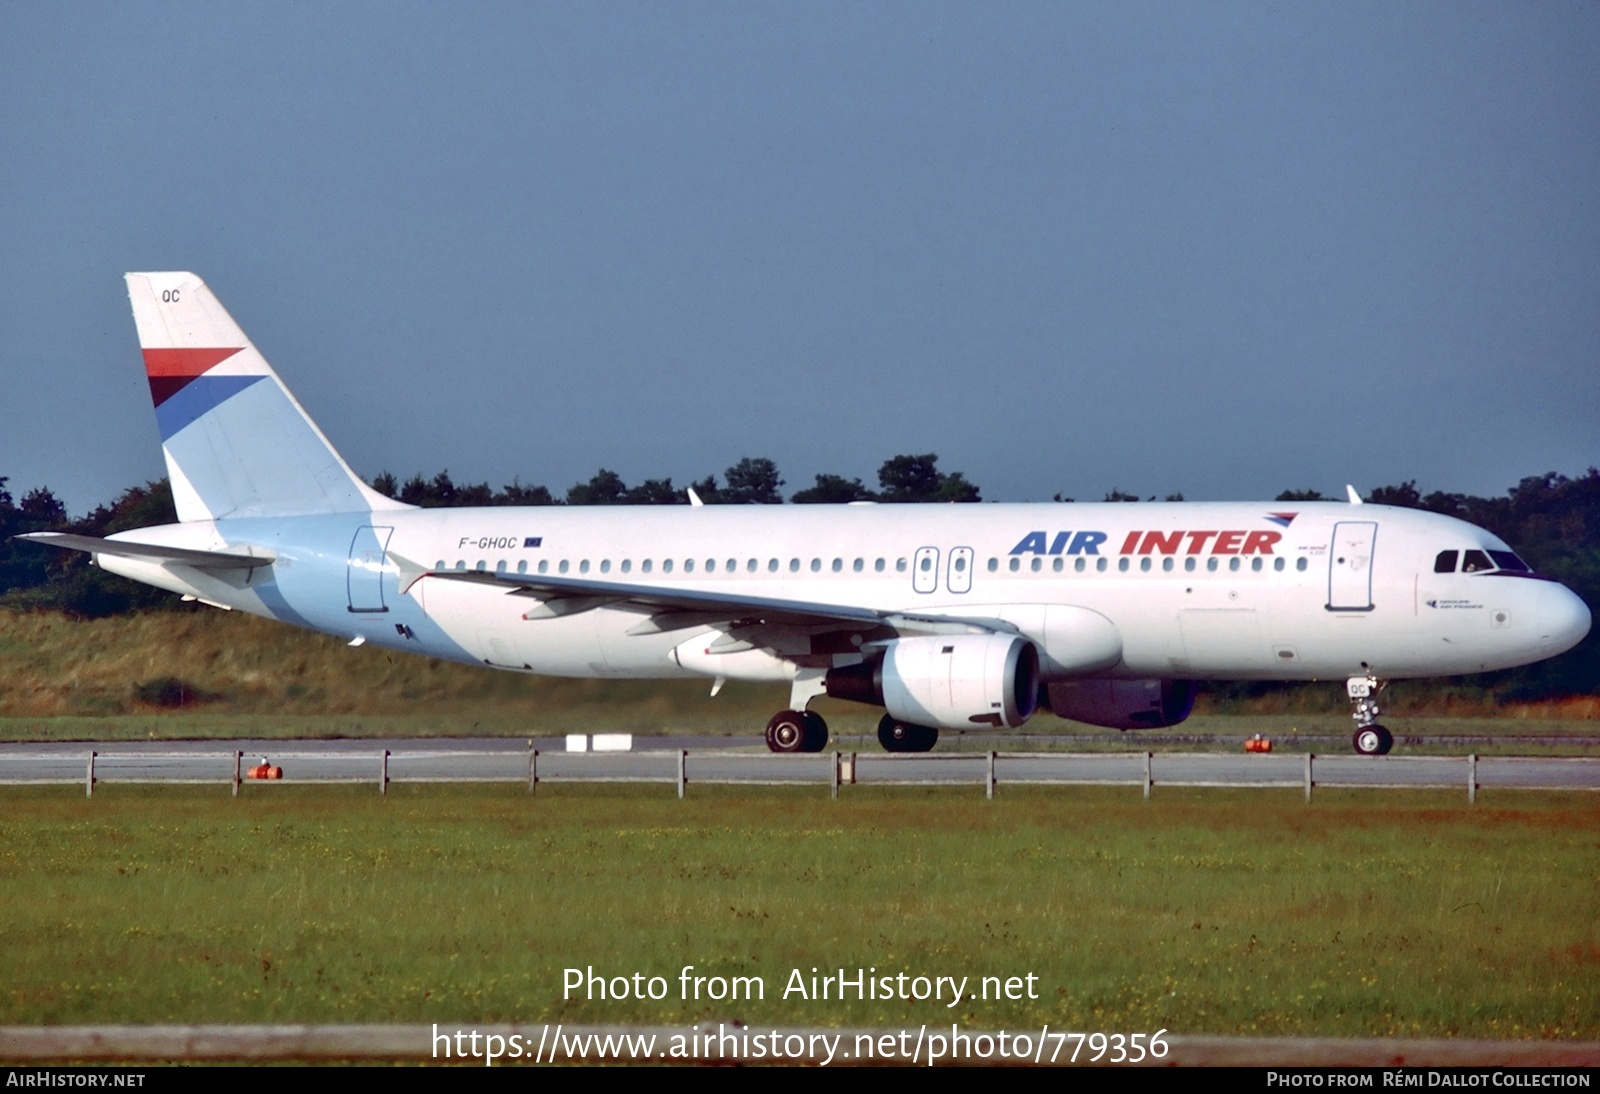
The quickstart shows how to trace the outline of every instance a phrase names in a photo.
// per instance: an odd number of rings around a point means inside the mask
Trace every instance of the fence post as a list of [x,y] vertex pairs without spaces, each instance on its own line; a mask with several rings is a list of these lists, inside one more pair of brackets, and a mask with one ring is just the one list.
[[1313,790],[1313,771],[1314,753],[1308,752],[1305,757],[1304,776],[1304,798],[1306,803],[1311,803]]
[[534,795],[538,781],[537,764],[538,750],[530,748],[528,767],[528,778],[527,789],[530,796]]
[[1469,805],[1475,804],[1478,785],[1477,774],[1477,754],[1469,754],[1468,761],[1468,799]]
[[390,751],[386,749],[382,752],[380,768],[379,788],[380,796],[386,796],[389,779],[388,771]]
[[232,796],[236,797],[240,794],[241,782],[242,752],[236,750],[234,753],[234,758],[232,778]]
[[831,788],[831,798],[838,799],[841,778],[840,771],[840,754],[836,751],[832,753],[830,782]]
[[88,755],[85,786],[86,797],[92,797],[95,780],[95,766],[96,752],[92,749]]
[[677,756],[677,770],[676,777],[678,798],[682,800],[685,796],[686,784],[686,749],[679,749]]
[[996,766],[996,750],[989,750],[987,758],[986,793],[987,800],[992,800],[994,796],[996,780],[995,770]]
[[1144,755],[1143,795],[1146,800],[1150,799],[1153,780],[1152,777],[1152,752],[1146,751]]

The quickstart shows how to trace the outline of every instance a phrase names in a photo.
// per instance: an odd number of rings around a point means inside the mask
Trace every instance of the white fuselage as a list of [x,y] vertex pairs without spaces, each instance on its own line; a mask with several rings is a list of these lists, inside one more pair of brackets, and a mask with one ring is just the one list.
[[[518,671],[582,677],[714,676],[763,680],[791,679],[797,666],[851,665],[871,629],[823,621],[750,648],[711,649],[729,626],[684,612],[671,618],[597,597],[555,615],[515,582],[520,574],[605,583],[1000,623],[1038,645],[1045,678],[1312,679],[1374,674],[1391,678],[1469,673],[1528,663],[1567,649],[1587,632],[1590,615],[1580,600],[1559,584],[1517,572],[1436,572],[1441,551],[1509,550],[1488,532],[1452,518],[1386,506],[1324,503],[1147,503],[434,509],[189,523],[133,533],[138,540],[214,550],[245,545],[274,552],[276,562],[232,583],[182,566],[101,557],[106,568],[214,602],[377,644]],[[502,575],[498,586],[432,576],[444,571]]]

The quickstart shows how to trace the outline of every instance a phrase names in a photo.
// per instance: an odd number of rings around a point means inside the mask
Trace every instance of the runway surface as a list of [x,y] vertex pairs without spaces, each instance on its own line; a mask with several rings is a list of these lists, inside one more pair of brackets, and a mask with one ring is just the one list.
[[[279,785],[318,783],[440,782],[527,782],[531,773],[542,783],[572,781],[678,783],[680,762],[687,785],[728,783],[832,786],[835,753],[779,757],[763,750],[755,739],[675,737],[638,739],[639,748],[625,752],[567,752],[561,739],[533,740],[536,757],[523,742],[494,739],[69,743],[0,745],[0,783],[85,782],[92,750],[95,782],[232,783],[237,749],[245,771],[265,757],[284,771]],[[1029,753],[1000,752],[992,763],[996,787],[1032,783],[1145,785],[1162,786],[1304,787],[1308,781],[1307,754],[1181,753]],[[1600,790],[1600,758],[1520,757],[1450,757],[1393,755],[1376,758],[1317,754],[1309,776],[1316,787],[1424,787],[1504,789],[1518,788]],[[990,755],[972,752],[901,755],[864,751],[840,754],[840,781],[846,785],[989,785]]]

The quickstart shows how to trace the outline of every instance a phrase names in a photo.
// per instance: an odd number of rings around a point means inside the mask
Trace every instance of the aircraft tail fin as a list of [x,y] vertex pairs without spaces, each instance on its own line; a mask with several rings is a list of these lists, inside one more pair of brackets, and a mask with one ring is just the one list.
[[278,516],[410,508],[373,491],[351,470],[199,276],[186,272],[127,273],[126,279],[179,520],[185,521],[254,516]]

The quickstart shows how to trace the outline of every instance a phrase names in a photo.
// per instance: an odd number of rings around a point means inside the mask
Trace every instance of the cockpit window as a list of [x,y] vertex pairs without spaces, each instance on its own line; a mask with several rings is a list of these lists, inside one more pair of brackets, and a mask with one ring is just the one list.
[[1488,553],[1501,570],[1526,573],[1532,572],[1532,568],[1512,552],[1491,550]]
[[1465,551],[1461,569],[1463,573],[1470,573],[1486,571],[1494,569],[1494,565],[1485,552],[1477,550]]
[[1456,570],[1459,552],[1455,550],[1446,550],[1439,553],[1436,557],[1434,568],[1435,573],[1452,573]]

